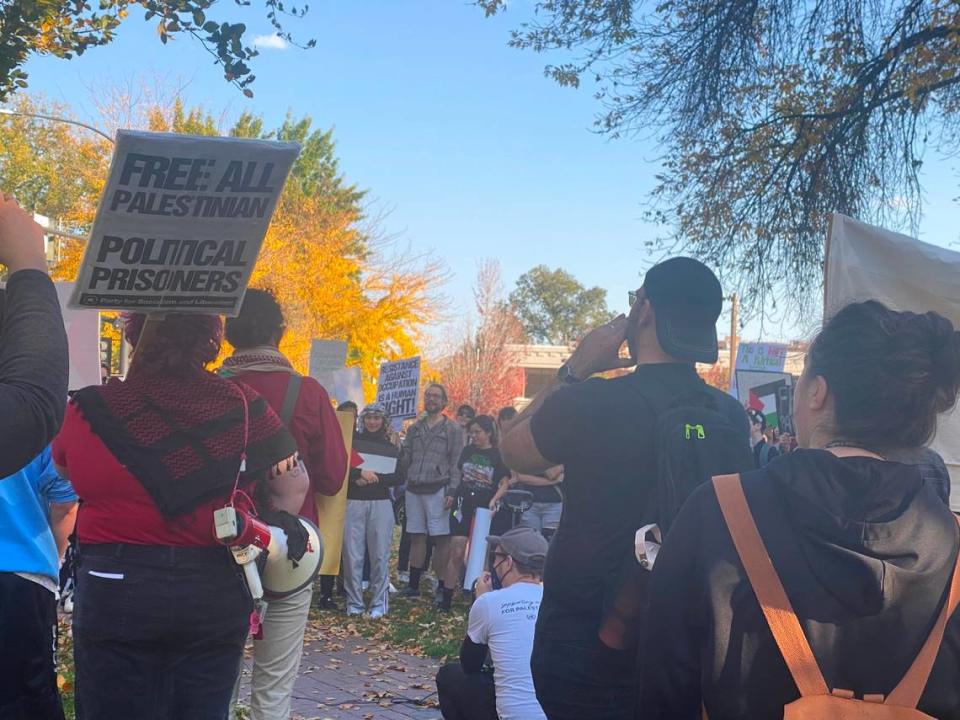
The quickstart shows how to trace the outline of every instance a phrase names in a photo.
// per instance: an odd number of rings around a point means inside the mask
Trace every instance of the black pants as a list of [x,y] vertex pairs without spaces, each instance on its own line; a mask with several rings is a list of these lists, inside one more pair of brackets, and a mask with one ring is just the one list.
[[121,545],[81,545],[73,623],[76,672],[76,698],[77,720],[110,720],[126,718],[144,720],[226,720],[247,633],[251,603],[241,572],[227,549],[218,547],[180,548]]
[[597,638],[578,639],[545,637],[538,627],[531,659],[531,666],[537,698],[548,720],[633,720],[636,700],[636,653],[616,651],[604,648]]
[[64,716],[56,681],[57,676],[55,654],[57,616],[55,594],[36,583],[9,572],[1,572],[0,577],[0,720],[63,720]]
[[487,672],[471,674],[464,673],[459,663],[450,663],[441,667],[436,678],[439,703],[444,720],[498,720],[496,708],[495,686],[493,675]]

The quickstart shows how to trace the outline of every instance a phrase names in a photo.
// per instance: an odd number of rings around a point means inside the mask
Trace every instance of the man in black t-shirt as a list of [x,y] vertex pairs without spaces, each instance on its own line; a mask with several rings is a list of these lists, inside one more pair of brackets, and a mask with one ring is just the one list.
[[[750,429],[743,408],[730,396],[703,383],[694,370],[695,362],[714,363],[718,359],[716,325],[722,306],[721,284],[704,264],[688,258],[675,258],[657,265],[646,274],[643,287],[631,295],[631,311],[592,331],[584,338],[556,378],[506,430],[500,446],[506,464],[519,473],[536,474],[561,463],[564,467],[565,511],[548,556],[532,664],[538,699],[550,720],[582,719],[610,720],[633,717],[635,697],[635,651],[612,651],[597,639],[601,621],[612,600],[624,561],[632,551],[635,531],[651,519],[657,505],[657,449],[654,444],[657,413],[647,395],[681,397],[694,391],[707,392],[733,428],[740,430],[746,453]],[[599,372],[637,365],[636,372],[613,379],[589,378]],[[618,355],[625,342],[631,358]]]

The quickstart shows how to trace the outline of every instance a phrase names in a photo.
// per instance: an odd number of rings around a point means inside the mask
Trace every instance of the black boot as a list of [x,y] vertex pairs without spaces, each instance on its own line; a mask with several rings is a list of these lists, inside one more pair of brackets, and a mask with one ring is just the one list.
[[454,589],[449,589],[444,587],[442,590],[441,597],[437,606],[439,611],[445,613],[449,613],[451,609]]
[[420,597],[420,582],[423,569],[411,567],[410,570],[410,579],[407,587],[398,593],[399,597],[406,598],[415,598]]

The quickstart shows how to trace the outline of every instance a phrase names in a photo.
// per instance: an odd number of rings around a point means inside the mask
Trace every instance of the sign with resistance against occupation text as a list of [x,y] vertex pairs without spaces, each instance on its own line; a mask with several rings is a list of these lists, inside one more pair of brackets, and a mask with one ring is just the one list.
[[200,312],[236,316],[265,234],[289,172],[300,150],[296,143],[213,137],[203,137],[121,130],[117,134],[111,168],[71,300],[71,306],[149,312]]
[[420,374],[420,356],[397,361],[381,363],[377,389],[377,402],[383,405],[390,416],[396,429],[403,420],[416,417],[417,409]]

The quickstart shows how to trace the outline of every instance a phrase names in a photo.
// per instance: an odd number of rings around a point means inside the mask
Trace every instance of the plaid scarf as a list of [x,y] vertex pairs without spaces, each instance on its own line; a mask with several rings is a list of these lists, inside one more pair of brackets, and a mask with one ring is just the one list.
[[234,354],[224,361],[218,373],[223,377],[232,377],[244,372],[276,372],[281,371],[295,374],[296,372],[289,361],[277,348],[270,346],[258,346],[241,350],[235,350]]
[[190,511],[210,499],[228,496],[236,480],[244,445],[244,411],[241,393],[246,398],[248,407],[248,428],[246,469],[241,478],[241,485],[262,480],[272,466],[296,453],[295,441],[257,393],[241,382],[223,379],[204,370],[195,370],[185,374],[172,376],[143,373],[131,374],[125,381],[89,387],[77,392],[73,399],[95,434],[99,436],[109,450],[139,481],[165,517],[173,518]]

